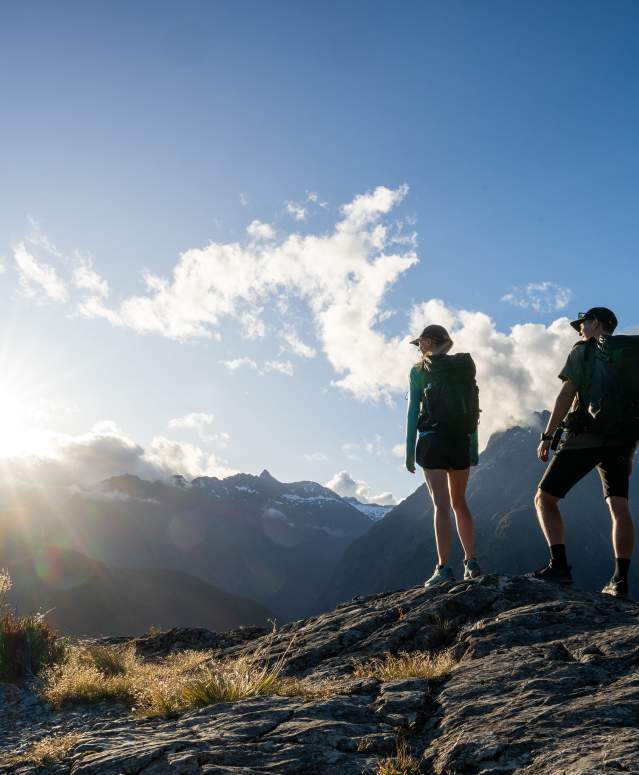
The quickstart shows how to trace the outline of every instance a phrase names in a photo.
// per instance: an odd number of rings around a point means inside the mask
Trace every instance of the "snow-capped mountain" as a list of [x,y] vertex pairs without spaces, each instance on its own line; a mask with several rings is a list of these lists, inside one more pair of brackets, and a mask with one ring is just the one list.
[[348,496],[343,499],[352,505],[375,522],[383,519],[386,514],[394,508],[394,506],[367,503],[363,503],[351,496]]
[[[372,527],[371,519],[331,490],[313,482],[281,483],[264,470],[260,476],[240,474],[222,479],[203,477],[189,481],[179,476],[170,481],[146,481],[131,475],[112,477],[90,491],[80,490],[52,509],[45,498],[22,512],[19,523],[0,512],[0,530],[8,556],[37,563],[37,554],[51,545],[72,549],[112,568],[139,569],[162,569],[190,574],[229,594],[254,601],[274,612],[280,620],[306,616],[317,611],[317,599],[345,548]],[[28,544],[21,543],[24,533],[33,537]]]

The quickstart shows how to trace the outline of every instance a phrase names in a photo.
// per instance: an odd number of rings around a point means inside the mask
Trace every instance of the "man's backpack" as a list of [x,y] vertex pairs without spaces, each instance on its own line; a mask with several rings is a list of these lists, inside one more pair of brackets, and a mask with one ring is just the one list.
[[588,406],[580,406],[580,410],[585,414],[586,429],[603,436],[606,440],[635,441],[639,439],[639,336],[617,335],[618,336],[605,335],[596,340],[588,341],[585,360],[590,372],[589,399]]
[[453,435],[462,434],[470,434],[476,431],[479,423],[479,393],[475,378],[476,368],[471,356],[467,353],[459,353],[452,355],[435,355],[424,362],[424,388],[418,425],[418,431],[436,431]]

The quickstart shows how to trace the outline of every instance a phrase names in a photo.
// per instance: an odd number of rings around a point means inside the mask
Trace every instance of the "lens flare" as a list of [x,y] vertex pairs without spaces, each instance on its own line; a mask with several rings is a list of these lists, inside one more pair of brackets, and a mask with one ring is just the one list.
[[82,585],[91,577],[92,573],[90,563],[87,558],[74,551],[58,546],[47,546],[37,552],[35,559],[35,570],[39,579],[52,588],[64,590],[69,590]]

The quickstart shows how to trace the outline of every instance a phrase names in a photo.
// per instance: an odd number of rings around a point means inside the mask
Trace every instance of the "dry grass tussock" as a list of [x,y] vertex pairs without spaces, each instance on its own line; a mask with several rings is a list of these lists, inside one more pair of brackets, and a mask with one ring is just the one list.
[[253,654],[244,654],[232,660],[216,660],[212,652],[188,651],[169,656],[158,662],[146,663],[136,654],[133,647],[85,646],[70,649],[65,661],[46,672],[43,697],[57,707],[67,704],[84,702],[117,701],[127,704],[140,716],[173,716],[196,708],[218,703],[235,701],[259,695],[288,693],[290,680],[280,677],[287,651],[274,662],[269,657],[270,641],[266,646]]
[[279,681],[276,692],[279,696],[300,697],[306,700],[319,699],[333,697],[340,694],[349,693],[348,689],[343,682],[336,679],[329,679],[281,677]]
[[48,737],[35,743],[24,752],[19,754],[13,754],[0,758],[0,767],[15,767],[19,765],[29,765],[41,767],[51,766],[62,760],[67,753],[79,739],[79,735],[75,733],[71,733],[63,735]]
[[12,587],[11,577],[6,570],[0,569],[0,681],[11,681],[32,673],[36,674],[48,666],[64,658],[66,645],[49,626],[42,614],[18,615],[7,603],[7,596]]
[[397,741],[395,757],[387,757],[379,761],[378,766],[377,775],[416,775],[419,771],[419,762],[411,755],[410,750],[405,740],[401,739]]
[[402,652],[396,655],[388,653],[381,657],[372,659],[355,666],[353,676],[357,678],[374,678],[380,681],[387,681],[414,677],[432,679],[439,679],[451,672],[455,664],[454,660],[450,652],[446,651],[435,654],[422,651]]

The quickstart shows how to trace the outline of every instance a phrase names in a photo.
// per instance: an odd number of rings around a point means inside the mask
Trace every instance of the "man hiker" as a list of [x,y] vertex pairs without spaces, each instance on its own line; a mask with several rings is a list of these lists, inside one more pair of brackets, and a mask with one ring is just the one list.
[[554,456],[539,484],[535,499],[538,520],[550,549],[551,559],[547,566],[532,573],[533,577],[562,584],[572,584],[571,569],[567,562],[563,523],[558,504],[574,485],[596,467],[602,482],[603,494],[612,517],[612,541],[615,558],[614,576],[601,592],[617,597],[627,597],[629,566],[634,544],[634,529],[628,502],[629,480],[638,434],[639,412],[639,336],[612,336],[618,320],[610,309],[595,306],[569,324],[579,332],[581,340],[575,344],[559,376],[563,383],[537,451],[539,460],[547,462],[553,437],[566,429],[567,435],[560,449]]

